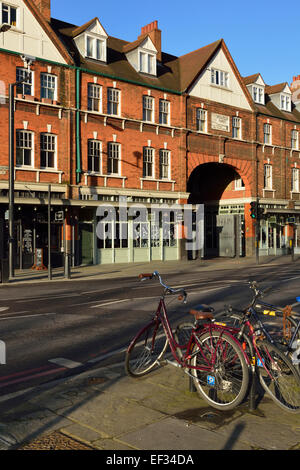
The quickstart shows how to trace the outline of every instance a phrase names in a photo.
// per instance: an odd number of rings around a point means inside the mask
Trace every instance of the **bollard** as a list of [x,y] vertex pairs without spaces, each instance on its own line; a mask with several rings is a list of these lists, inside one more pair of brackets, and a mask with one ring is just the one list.
[[69,279],[71,278],[70,269],[70,254],[65,252],[65,259],[64,274],[65,278]]

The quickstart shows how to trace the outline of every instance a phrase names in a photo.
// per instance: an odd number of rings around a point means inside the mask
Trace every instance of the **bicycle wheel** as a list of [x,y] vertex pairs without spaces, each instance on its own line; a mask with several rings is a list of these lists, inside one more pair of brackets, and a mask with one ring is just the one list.
[[191,334],[192,331],[194,327],[193,323],[189,322],[183,322],[179,324],[178,324],[174,333],[174,338],[177,344],[178,344],[183,347],[182,348],[178,347],[176,349],[177,354],[180,361],[183,357],[183,350],[186,350]]
[[292,364],[288,357],[276,346],[266,341],[258,341],[257,346],[262,359],[262,361],[258,359],[257,369],[260,382],[265,391],[266,391],[276,404],[288,412],[300,413],[300,375]]
[[[202,334],[198,338],[200,345],[195,344],[194,349],[192,353],[191,366],[200,368],[190,370],[196,388],[201,397],[213,407],[222,410],[231,410],[240,404],[246,396],[249,382],[249,369],[242,351],[238,344],[226,333],[218,331],[213,331]],[[210,367],[210,371],[200,369],[204,367]]]
[[[289,352],[289,358],[296,369],[300,374],[300,328],[298,328],[298,324],[300,323],[300,318],[291,316],[287,318],[287,323],[288,327],[286,331],[285,340],[285,346],[288,341],[289,348],[288,346]],[[291,341],[294,333],[298,329],[298,330],[295,338],[293,342]]]
[[155,366],[162,357],[168,346],[168,341],[166,337],[161,323],[154,321],[141,330],[130,345],[126,353],[125,362],[125,369],[128,375],[135,377],[141,376],[147,373],[155,367]]

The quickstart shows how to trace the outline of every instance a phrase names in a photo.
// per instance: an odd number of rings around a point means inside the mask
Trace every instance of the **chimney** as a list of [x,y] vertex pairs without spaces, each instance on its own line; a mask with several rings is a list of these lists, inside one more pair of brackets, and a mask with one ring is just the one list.
[[50,22],[51,18],[51,0],[33,0],[34,3],[46,21]]
[[151,23],[141,28],[141,33],[140,37],[144,35],[148,35],[152,41],[154,45],[157,50],[157,60],[161,62],[162,58],[161,47],[161,30],[158,29],[158,21],[156,20]]

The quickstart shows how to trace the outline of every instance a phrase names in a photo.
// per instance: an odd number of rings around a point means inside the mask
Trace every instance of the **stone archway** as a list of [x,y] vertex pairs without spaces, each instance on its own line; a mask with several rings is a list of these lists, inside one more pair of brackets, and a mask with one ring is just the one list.
[[[251,177],[250,168],[250,162],[246,162],[241,169],[232,164],[239,162],[224,163],[220,163],[216,161],[207,161],[194,167],[191,172],[187,184],[187,191],[190,195],[189,196],[188,202],[192,204],[205,204],[205,256],[245,256],[245,223],[244,198],[251,194],[250,185]],[[229,207],[230,204],[234,206],[234,200],[239,208],[237,213],[232,213]],[[222,203],[223,208],[222,211],[226,210],[226,204],[229,199],[231,204],[228,203],[228,212],[222,215],[219,211],[219,207]],[[240,191],[236,191],[235,180],[240,180]]]

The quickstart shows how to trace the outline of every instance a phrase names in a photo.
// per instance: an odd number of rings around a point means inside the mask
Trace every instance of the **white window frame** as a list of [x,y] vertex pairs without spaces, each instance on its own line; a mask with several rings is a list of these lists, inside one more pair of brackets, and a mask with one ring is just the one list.
[[155,103],[154,98],[148,95],[143,95],[143,121],[150,122],[154,122],[154,107]]
[[170,125],[170,102],[164,99],[160,99],[159,102],[159,123],[163,125]]
[[[1,11],[0,20],[0,24],[6,23],[12,26],[12,28],[17,28],[19,24],[19,9],[16,5],[12,5],[8,3],[4,2],[2,2],[0,3]],[[7,7],[8,11],[8,17],[7,21],[4,20],[3,15],[3,8],[6,7]],[[13,8],[16,12],[16,20],[14,25],[11,16],[11,11]]]
[[[25,79],[28,74],[30,75],[31,81],[29,82],[25,82],[17,86],[17,91],[18,93],[21,88],[22,92],[22,95],[34,96],[34,72],[23,67],[17,67],[16,70],[16,80],[17,82],[22,80]],[[25,93],[26,89],[26,87],[30,87],[30,93]],[[18,75],[22,75],[23,76],[18,76]]]
[[264,104],[264,88],[260,86],[256,85],[253,85],[252,88],[252,93],[253,101],[259,104]]
[[[16,132],[16,167],[21,167],[30,168],[34,167],[34,134],[32,131],[28,131],[23,129],[17,129]],[[31,145],[30,147],[25,145],[23,146],[18,146],[18,136],[21,134],[29,136],[30,134]],[[30,150],[30,164],[24,164],[24,150]],[[18,163],[17,159],[18,153],[18,149],[22,149],[22,163]],[[24,137],[23,139],[23,143],[25,141]]]
[[299,169],[294,167],[293,169],[292,167],[292,171],[291,188],[292,192],[299,192]]
[[197,131],[202,132],[207,132],[207,111],[201,108],[197,108],[196,111],[196,125]]
[[272,125],[268,123],[264,123],[263,130],[263,138],[264,144],[268,145],[272,145]]
[[240,117],[234,116],[233,115],[232,122],[232,137],[236,139],[241,139],[242,137],[242,121]]
[[[108,88],[107,93],[107,114],[112,115],[120,116],[120,99],[121,95],[120,90],[119,90],[115,88]],[[115,107],[117,108],[117,113],[111,112]]]
[[229,72],[213,68],[211,68],[211,84],[217,86],[228,89],[229,87]]
[[[120,176],[121,174],[121,145],[120,143],[112,142],[108,142],[107,147],[107,174],[112,175],[116,175]],[[114,170],[114,164],[117,160],[117,172],[111,170]]]
[[[155,164],[154,166],[155,158],[155,152],[154,148],[146,146],[147,147],[143,147],[143,178],[145,178],[154,179],[155,175]],[[151,169],[151,171],[148,170]]]
[[[87,163],[88,171],[89,173],[93,173],[102,174],[102,143],[100,140],[96,139],[88,139],[87,146]],[[95,159],[99,159],[99,169],[95,171]],[[98,152],[98,154],[95,153]],[[91,165],[89,164],[92,163]]]
[[[98,112],[102,113],[102,86],[98,84],[92,83],[88,83],[88,94],[87,92],[88,98],[88,110],[91,111]],[[93,106],[98,102],[98,106]],[[89,106],[91,102],[92,106]],[[89,92],[93,91],[92,92],[92,93]]]
[[171,176],[171,153],[169,150],[165,149],[160,149],[159,152],[159,179],[166,180],[170,180]]
[[290,112],[291,110],[291,97],[289,95],[285,94],[280,94],[280,109],[286,111]]
[[[41,98],[47,98],[52,100],[55,101],[57,100],[57,76],[44,72],[42,72],[40,76],[41,84],[40,82]],[[50,87],[52,86],[42,87],[43,76],[44,77],[45,77],[47,82],[49,81],[50,82],[54,83],[54,88]],[[46,96],[42,96],[42,89],[49,90],[53,90],[53,97]],[[46,84],[50,85],[49,84],[49,83]]]
[[243,190],[245,189],[245,185],[241,177],[239,176],[235,178],[234,183],[234,189],[237,190]]
[[[96,60],[106,62],[106,40],[101,38],[86,34],[85,39],[85,54],[87,58],[95,59]],[[89,52],[89,41],[91,45],[91,49]],[[100,46],[100,55],[99,52],[99,44]]]
[[[50,168],[51,169],[57,169],[57,137],[55,134],[47,133],[41,133],[40,136],[40,168],[46,169]],[[43,151],[47,153],[53,153],[53,161],[54,165],[53,166],[49,166],[49,162],[48,160],[46,164],[48,165],[42,166],[42,153]],[[46,137],[47,142],[46,143],[46,147],[42,149],[42,136]],[[49,159],[47,155],[47,160]],[[53,146],[51,145],[54,144]]]
[[272,165],[270,164],[264,164],[264,189],[273,189],[272,174]]
[[295,150],[298,150],[299,148],[299,134],[298,130],[294,129],[292,129],[291,134],[291,148]]
[[156,55],[147,51],[143,50],[139,50],[138,58],[139,68],[138,67],[139,72],[148,74],[152,75],[156,75]]

